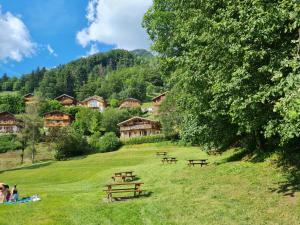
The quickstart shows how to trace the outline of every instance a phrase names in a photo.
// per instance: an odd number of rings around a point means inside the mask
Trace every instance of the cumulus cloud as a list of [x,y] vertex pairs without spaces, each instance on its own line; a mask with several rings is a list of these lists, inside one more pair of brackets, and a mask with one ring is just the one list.
[[35,53],[36,44],[32,42],[29,32],[27,28],[21,19],[15,16],[9,12],[3,13],[0,4],[0,61],[7,60],[21,61],[24,57],[28,57]]
[[98,49],[96,44],[94,42],[91,46],[90,51],[89,49],[88,55],[92,55],[98,53],[99,51],[99,49]]
[[49,44],[46,46],[48,51],[50,55],[52,55],[56,57],[58,56],[54,49],[52,48],[50,44]]
[[117,48],[121,48],[129,50],[140,48],[149,48],[150,42],[146,33],[141,24],[142,22],[143,16],[152,3],[152,0],[131,0],[127,1],[121,0],[90,0],[87,7],[87,13],[86,17],[88,21],[88,26],[77,33],[77,40],[84,48],[95,42],[101,42],[107,44],[116,46]]

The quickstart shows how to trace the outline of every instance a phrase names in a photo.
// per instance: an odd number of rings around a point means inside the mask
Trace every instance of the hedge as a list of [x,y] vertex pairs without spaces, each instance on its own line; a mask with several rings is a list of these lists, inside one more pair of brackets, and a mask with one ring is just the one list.
[[161,134],[157,134],[159,135],[146,136],[130,138],[131,139],[125,139],[121,140],[122,144],[127,145],[141,144],[146,143],[151,143],[162,142],[168,140],[168,139],[165,135]]

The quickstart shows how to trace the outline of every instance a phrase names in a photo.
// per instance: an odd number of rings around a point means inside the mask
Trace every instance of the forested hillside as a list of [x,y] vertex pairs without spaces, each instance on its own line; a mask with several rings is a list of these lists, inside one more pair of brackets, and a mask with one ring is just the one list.
[[130,97],[136,98],[142,101],[147,99],[147,94],[158,92],[163,88],[163,83],[154,58],[151,53],[145,50],[136,50],[131,52],[124,50],[113,50],[106,53],[102,53],[79,59],[64,65],[60,65],[56,68],[51,69],[39,68],[34,71],[30,74],[24,75],[19,78],[4,75],[0,80],[0,85],[1,91],[19,91],[21,95],[33,92],[39,92],[43,98],[54,98],[64,93],[75,97],[81,100],[96,94],[102,96],[106,99],[114,99],[121,100]]

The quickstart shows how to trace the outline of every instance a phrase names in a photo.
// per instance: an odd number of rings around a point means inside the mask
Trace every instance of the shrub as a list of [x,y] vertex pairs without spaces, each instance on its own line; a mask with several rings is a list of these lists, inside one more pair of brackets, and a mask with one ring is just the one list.
[[157,135],[148,136],[138,137],[131,138],[127,140],[122,140],[122,144],[129,145],[138,144],[147,143],[151,143],[162,142],[168,140],[168,139],[165,135],[161,134],[157,134]]
[[55,138],[53,140],[57,147],[56,150],[55,158],[58,160],[62,160],[71,157],[89,154],[91,151],[89,146],[84,136],[80,133],[76,132],[77,131],[70,127],[66,128],[62,128],[58,130],[56,130]]
[[100,132],[99,134],[98,132],[91,136],[89,143],[96,153],[97,152],[108,152],[117,150],[121,145],[119,138],[117,137],[115,133],[111,132],[107,133],[103,136],[101,138]]
[[20,144],[17,140],[16,142],[16,136],[14,135],[0,135],[0,153],[4,153],[8,151],[11,151],[16,150],[20,148]]

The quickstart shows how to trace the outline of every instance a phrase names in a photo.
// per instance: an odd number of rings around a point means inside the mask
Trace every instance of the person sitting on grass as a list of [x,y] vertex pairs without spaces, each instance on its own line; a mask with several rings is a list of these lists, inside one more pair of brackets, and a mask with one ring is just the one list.
[[14,202],[18,201],[19,197],[17,188],[17,184],[16,186],[15,184],[11,192],[12,194],[11,201]]
[[9,202],[11,197],[11,193],[9,189],[9,185],[5,184],[3,185],[5,189],[4,188],[5,198],[5,202]]
[[3,185],[1,186],[0,187],[0,203],[4,203],[5,199],[6,199],[4,194],[4,190],[2,189],[4,189]]

